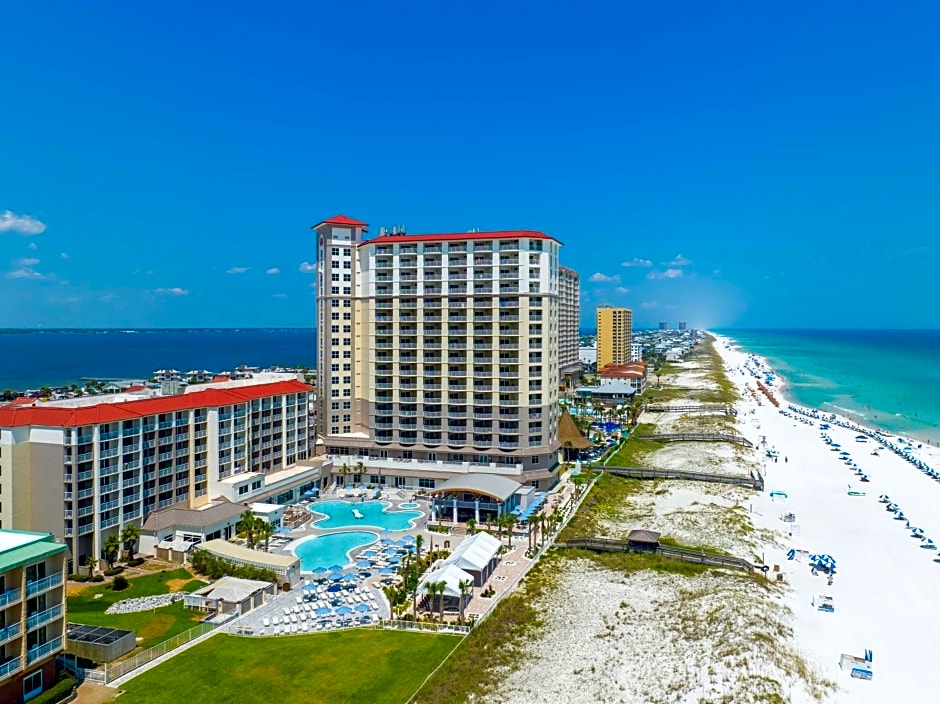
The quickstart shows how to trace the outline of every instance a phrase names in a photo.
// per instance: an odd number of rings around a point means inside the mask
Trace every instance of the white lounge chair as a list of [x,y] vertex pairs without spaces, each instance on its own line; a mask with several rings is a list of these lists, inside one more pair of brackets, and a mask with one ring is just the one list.
[[270,622],[269,618],[265,617],[263,619],[263,625],[265,628],[269,627],[270,623]]

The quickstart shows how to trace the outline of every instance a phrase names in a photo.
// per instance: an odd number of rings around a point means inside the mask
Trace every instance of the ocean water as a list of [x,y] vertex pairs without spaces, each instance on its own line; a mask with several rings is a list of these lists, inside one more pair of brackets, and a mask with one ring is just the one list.
[[119,331],[113,330],[0,330],[0,389],[22,390],[39,388],[44,385],[63,385],[79,382],[80,378],[115,379],[149,378],[156,369],[171,368],[185,372],[192,369],[229,370],[241,364],[259,366],[282,365],[300,365],[312,367],[316,364],[316,334],[313,328],[301,329],[192,329]]
[[851,416],[867,425],[925,440],[940,441],[940,330],[717,330],[718,333],[734,339],[746,350],[763,356],[786,379],[788,396],[803,405]]

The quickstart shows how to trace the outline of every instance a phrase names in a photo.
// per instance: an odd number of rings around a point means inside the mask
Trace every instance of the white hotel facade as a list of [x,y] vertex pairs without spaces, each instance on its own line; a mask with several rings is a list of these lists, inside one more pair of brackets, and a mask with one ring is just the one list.
[[333,473],[351,474],[350,480],[429,490],[460,474],[498,474],[543,489],[557,482],[560,319],[577,320],[577,311],[562,310],[559,267],[561,243],[544,233],[528,230],[417,235],[391,234],[364,240],[367,224],[341,215],[317,224],[317,331],[318,335],[317,432]]
[[52,533],[71,548],[72,571],[89,557],[100,558],[106,536],[118,533],[129,523],[140,525],[151,512],[176,506],[199,509],[219,497],[240,503],[268,500],[286,502],[298,499],[301,492],[318,484],[319,463],[308,461],[308,404],[312,389],[292,375],[259,375],[253,379],[190,387],[186,393],[164,396],[155,391],[45,402],[28,399],[0,408],[0,527]]

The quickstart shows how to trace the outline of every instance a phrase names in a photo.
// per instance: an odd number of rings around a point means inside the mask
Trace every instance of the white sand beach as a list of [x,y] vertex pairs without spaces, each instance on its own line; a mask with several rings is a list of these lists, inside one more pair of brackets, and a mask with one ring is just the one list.
[[[668,446],[652,457],[654,466],[707,466],[707,470],[736,474],[761,465],[767,480],[765,492],[687,482],[661,482],[656,489],[636,496],[623,516],[601,522],[601,529],[613,536],[638,526],[660,531],[687,544],[706,544],[781,570],[785,579],[766,590],[742,578],[714,574],[690,578],[647,572],[622,574],[582,560],[564,562],[558,585],[544,604],[544,631],[520,651],[520,664],[486,700],[494,702],[765,702],[773,691],[788,702],[867,703],[932,701],[932,634],[940,631],[940,613],[931,606],[940,572],[937,551],[927,550],[878,500],[886,493],[926,535],[940,542],[940,486],[910,463],[886,450],[872,457],[875,441],[856,442],[854,430],[834,426],[827,432],[871,478],[865,484],[820,437],[818,422],[807,423],[784,415],[761,395],[754,399],[755,378],[743,368],[749,356],[719,340],[716,346],[741,393],[735,429],[757,445],[762,435],[779,454],[778,461],[766,458],[764,448],[737,452],[724,445],[684,443]],[[831,555],[838,564],[831,587],[823,573],[814,576],[807,561],[787,560],[790,548]],[[862,656],[867,649],[873,651],[872,681],[854,679],[839,666],[840,653]],[[940,452],[925,446],[916,454],[934,468],[940,468]],[[820,595],[832,596],[834,613],[819,611],[814,604]],[[696,369],[681,376],[685,385],[695,386]],[[787,405],[778,382],[773,390],[784,409]],[[781,519],[786,513],[796,514],[792,524]],[[676,421],[663,413],[665,428]],[[771,491],[786,493],[787,498],[770,497]]]

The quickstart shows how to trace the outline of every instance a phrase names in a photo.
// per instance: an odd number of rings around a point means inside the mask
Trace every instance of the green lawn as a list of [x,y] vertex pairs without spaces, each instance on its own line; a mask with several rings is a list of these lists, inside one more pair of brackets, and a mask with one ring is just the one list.
[[339,704],[343,702],[403,704],[460,641],[457,636],[374,630],[351,630],[301,636],[257,638],[217,635],[131,680],[122,687],[121,704],[177,704],[181,702],[235,702],[239,704],[293,702]]
[[76,595],[68,597],[67,609],[69,622],[107,626],[135,631],[137,636],[143,639],[137,643],[143,648],[147,648],[195,626],[205,614],[184,608],[181,602],[152,611],[129,614],[111,615],[103,613],[111,604],[125,599],[167,593],[173,591],[193,591],[205,584],[193,578],[186,569],[177,569],[130,579],[128,588],[118,592],[111,591],[110,584],[91,585]]

